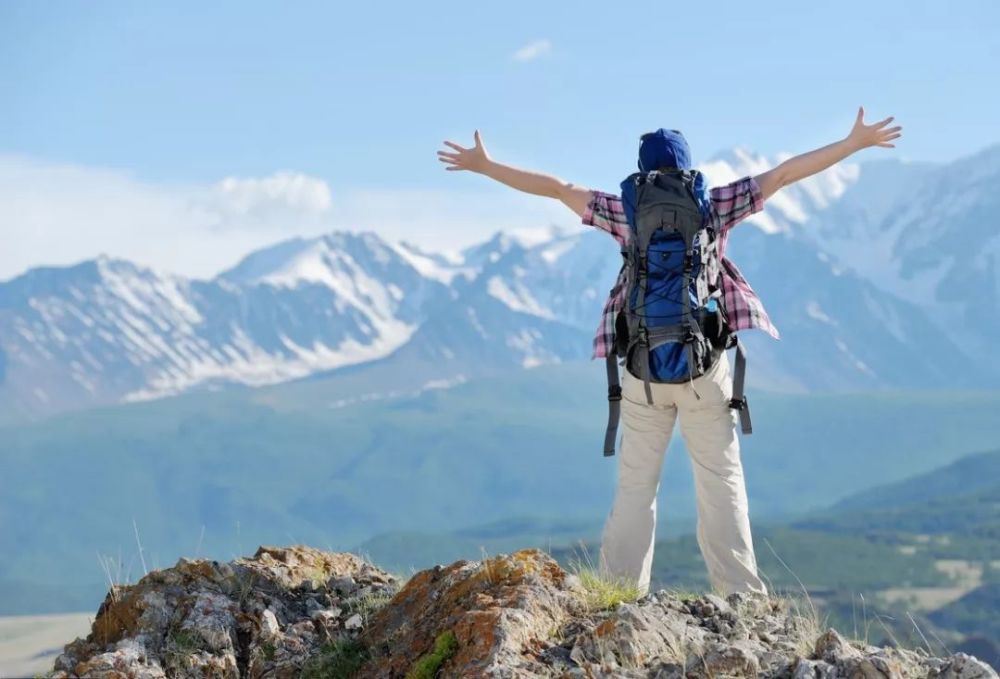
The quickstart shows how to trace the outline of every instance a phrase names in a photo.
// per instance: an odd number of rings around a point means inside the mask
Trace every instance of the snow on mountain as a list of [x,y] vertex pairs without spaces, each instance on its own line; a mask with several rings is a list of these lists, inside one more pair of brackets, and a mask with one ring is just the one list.
[[269,384],[383,357],[407,343],[422,319],[423,307],[448,290],[443,284],[424,277],[373,234],[333,234],[317,239],[288,241],[253,254],[212,281],[190,281],[106,258],[63,269],[37,269],[0,286],[0,345],[6,360],[0,395],[18,403],[20,412],[49,412],[80,404],[153,398],[220,383]]
[[520,244],[508,244],[485,264],[478,279],[470,285],[470,291],[488,294],[513,310],[559,321],[580,329],[591,330],[597,326],[600,311],[610,289],[615,281],[622,262],[617,243],[606,233],[592,229],[584,232],[560,234],[549,240],[526,247]]
[[[546,227],[528,232],[501,233],[456,253],[429,252],[409,242],[389,243],[369,231],[292,239],[252,253],[211,281],[192,281],[104,257],[72,267],[35,269],[0,285],[0,404],[9,419],[231,384],[263,385],[319,374],[342,375],[347,399],[360,390],[369,396],[496,371],[590,357],[593,332],[622,262],[617,243],[600,230]],[[778,343],[758,332],[741,333],[752,355],[748,375],[751,385],[791,390],[1000,385],[1000,365],[983,360],[1000,325],[1000,237],[993,218],[1000,206],[1000,150],[999,146],[946,166],[885,160],[839,166],[781,191],[731,234],[728,252],[761,297],[784,338]],[[765,170],[777,162],[738,147],[701,165],[712,186]]]
[[387,244],[401,257],[422,275],[426,277],[449,285],[457,275],[472,277],[475,273],[474,268],[465,265],[465,260],[461,253],[442,253],[428,252],[409,242],[403,241]]
[[1000,183],[1000,144],[979,153],[928,173],[912,190],[899,208],[885,220],[885,231],[900,234],[893,249],[893,265],[890,269],[896,277],[896,289],[899,295],[923,305],[939,326],[957,331],[961,343],[974,358],[992,353],[997,333],[1000,329],[1000,228],[996,216],[1000,211],[1000,193],[995,189]]
[[988,352],[1000,323],[1000,233],[994,216],[1000,206],[1000,195],[994,190],[1000,180],[1000,144],[946,165],[884,161],[863,164],[860,181],[845,192],[840,200],[815,218],[802,233],[842,268],[853,271],[880,289],[920,307],[940,330],[950,335],[966,354],[974,356]]
[[883,290],[854,271],[841,267],[806,239],[792,233],[769,234],[739,225],[732,233],[728,252],[759,296],[783,338],[778,342],[756,330],[743,331],[740,336],[749,349],[748,378],[751,385],[791,390],[887,388],[931,388],[983,386],[984,375],[962,365],[960,348],[950,335],[934,325],[920,307]]
[[[747,222],[753,224],[767,233],[783,232],[806,223],[816,214],[823,211],[838,200],[848,188],[856,183],[860,174],[860,166],[852,163],[839,163],[818,174],[786,187],[768,199],[766,210],[750,217]],[[738,146],[728,152],[719,154],[697,166],[705,175],[711,186],[729,183],[744,176],[759,174],[774,167],[792,155],[784,152],[773,159],[757,154],[742,146]]]

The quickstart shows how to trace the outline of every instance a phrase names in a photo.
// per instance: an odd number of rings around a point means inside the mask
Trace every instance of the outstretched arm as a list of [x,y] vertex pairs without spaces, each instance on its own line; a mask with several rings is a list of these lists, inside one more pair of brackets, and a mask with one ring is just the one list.
[[864,111],[863,105],[858,111],[854,125],[850,133],[843,139],[807,153],[799,155],[784,161],[774,168],[754,177],[766,199],[783,187],[824,170],[860,150],[872,146],[894,148],[895,145],[888,142],[901,136],[901,126],[890,128],[885,127],[895,118],[891,116],[870,126],[863,123]]
[[471,148],[465,148],[449,141],[443,142],[455,152],[438,151],[439,160],[450,165],[444,169],[451,171],[470,171],[482,174],[513,188],[530,194],[559,199],[578,215],[582,217],[591,197],[591,191],[586,188],[570,183],[556,177],[537,172],[517,168],[497,162],[491,159],[482,142],[480,134],[477,129],[474,134],[475,146]]

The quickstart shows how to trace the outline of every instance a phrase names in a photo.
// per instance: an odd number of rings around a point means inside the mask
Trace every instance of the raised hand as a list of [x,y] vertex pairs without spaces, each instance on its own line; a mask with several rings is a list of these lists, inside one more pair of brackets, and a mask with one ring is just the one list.
[[445,169],[451,171],[459,171],[466,170],[476,172],[483,172],[491,160],[482,142],[478,128],[474,133],[475,146],[471,148],[465,148],[449,141],[442,142],[456,151],[452,152],[438,151],[439,160],[449,164]]
[[864,109],[862,105],[858,111],[854,125],[846,140],[859,150],[872,146],[894,148],[895,145],[888,142],[901,136],[901,126],[889,128],[885,127],[895,118],[891,116],[881,121],[868,125],[863,124]]

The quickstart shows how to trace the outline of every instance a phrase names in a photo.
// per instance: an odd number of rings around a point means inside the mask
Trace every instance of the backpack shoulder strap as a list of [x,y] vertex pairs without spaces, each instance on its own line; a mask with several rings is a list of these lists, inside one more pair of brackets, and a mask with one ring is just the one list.
[[733,374],[733,384],[732,397],[730,401],[730,408],[738,410],[742,434],[752,434],[752,424],[749,406],[744,391],[746,359],[743,343],[736,337],[736,359]]
[[604,456],[614,456],[620,415],[621,387],[617,361],[617,357],[614,351],[609,351],[606,361],[608,384],[609,418],[605,434],[604,449]]

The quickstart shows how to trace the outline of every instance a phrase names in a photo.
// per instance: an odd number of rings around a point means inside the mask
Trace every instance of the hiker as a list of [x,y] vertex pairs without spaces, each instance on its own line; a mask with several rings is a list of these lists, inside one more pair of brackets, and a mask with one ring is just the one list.
[[[445,140],[452,151],[437,152],[447,170],[477,172],[526,193],[558,199],[581,217],[582,222],[612,234],[635,272],[637,251],[646,288],[655,274],[647,254],[655,244],[629,236],[653,213],[659,230],[666,214],[676,221],[676,232],[687,230],[678,257],[688,253],[683,272],[692,294],[681,296],[683,314],[699,341],[670,341],[669,333],[680,326],[659,328],[660,340],[648,342],[658,331],[651,314],[643,323],[639,309],[664,300],[637,301],[636,274],[628,275],[625,263],[605,305],[593,344],[593,358],[605,358],[608,367],[611,413],[604,454],[613,454],[619,400],[622,429],[614,502],[603,527],[600,552],[601,572],[635,583],[641,595],[648,594],[654,549],[657,500],[663,458],[677,420],[692,462],[697,502],[697,539],[713,588],[720,592],[768,592],[757,572],[737,430],[738,419],[744,433],[750,433],[749,410],[742,392],[743,347],[735,343],[735,330],[758,328],[778,340],[780,336],[756,294],[724,252],[731,227],[764,208],[765,201],[782,187],[822,171],[862,149],[874,146],[893,148],[902,127],[887,127],[894,117],[866,126],[863,107],[859,107],[852,129],[844,139],[784,161],[768,171],[707,190],[701,173],[692,169],[689,145],[680,131],[661,128],[640,138],[638,170],[622,182],[622,196],[588,189],[548,175],[504,165],[490,158],[476,129],[471,149]],[[681,378],[660,382],[650,376],[666,359],[654,357],[654,345],[659,343]],[[652,195],[664,206],[683,199],[692,203],[686,214],[680,202],[673,212],[648,212],[658,208],[648,200],[640,207],[637,194]],[[697,311],[701,320],[717,318],[715,332],[725,335],[721,344],[706,339],[711,324],[692,321]],[[736,369],[732,374],[725,349],[737,346]],[[617,355],[626,359],[619,387]],[[670,260],[670,252],[662,251],[662,261]],[[623,334],[629,343],[627,350],[621,344]],[[697,246],[703,256],[691,257]]]

